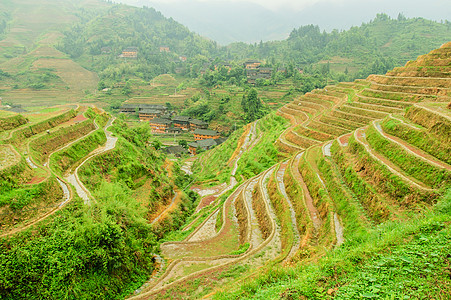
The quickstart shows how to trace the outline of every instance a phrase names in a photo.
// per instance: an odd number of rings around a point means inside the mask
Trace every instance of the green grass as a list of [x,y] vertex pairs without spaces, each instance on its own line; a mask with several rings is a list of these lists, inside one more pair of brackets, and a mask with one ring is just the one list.
[[449,185],[451,181],[451,173],[448,171],[429,164],[423,160],[409,153],[397,144],[390,141],[381,136],[379,132],[375,129],[373,123],[366,131],[367,135],[366,139],[372,148],[387,158],[391,161],[406,173],[422,182],[435,188],[437,188]]
[[381,121],[381,126],[385,132],[389,134],[397,137],[435,157],[451,165],[451,148],[449,144],[440,141],[438,136],[433,135],[429,133],[425,130],[416,130],[404,124],[399,121],[394,119],[386,118],[382,123]]
[[274,112],[259,120],[257,126],[257,135],[260,135],[260,141],[252,149],[245,152],[242,156],[238,163],[237,175],[241,175],[245,178],[250,178],[260,173],[275,164],[280,160],[279,152],[274,144],[281,134],[288,126],[288,121],[282,117],[275,115]]
[[348,240],[340,247],[328,253],[325,257],[314,263],[302,263],[293,268],[275,267],[234,288],[228,286],[221,292],[215,295],[213,299],[241,299],[245,298],[266,299],[375,299],[423,299],[427,298],[448,299],[451,295],[451,281],[448,275],[451,232],[450,222],[451,214],[451,191],[449,190],[434,209],[406,222],[387,222],[370,231],[359,240]]
[[50,164],[51,168],[56,172],[60,174],[64,173],[66,171],[96,148],[106,142],[106,137],[104,132],[102,128],[100,128],[83,139],[75,143],[68,148],[62,150],[56,153],[51,157]]

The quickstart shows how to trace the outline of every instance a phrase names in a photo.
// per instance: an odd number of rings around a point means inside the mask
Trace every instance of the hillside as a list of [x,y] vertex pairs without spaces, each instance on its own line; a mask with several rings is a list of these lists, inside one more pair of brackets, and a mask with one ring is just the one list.
[[[85,21],[75,25],[68,31],[64,32],[65,36],[58,48],[69,55],[83,66],[98,73],[102,79],[108,83],[123,81],[135,76],[148,81],[158,75],[169,73],[175,73],[175,68],[185,68],[185,64],[181,61],[180,56],[188,57],[192,60],[198,56],[211,57],[215,55],[217,51],[216,43],[201,37],[191,32],[185,27],[171,19],[167,19],[160,13],[151,8],[138,8],[122,5],[113,5],[104,13],[92,18],[86,17]],[[136,56],[131,58],[123,57],[118,57],[124,50],[131,47],[136,48]]]
[[[0,298],[5,299],[33,298],[108,299],[124,296],[140,285],[154,269],[154,258],[158,241],[163,235],[179,226],[191,211],[196,195],[186,195],[180,187],[187,184],[184,178],[165,157],[147,144],[150,132],[149,127],[133,128],[96,108],[76,105],[52,107],[33,113],[1,117],[0,212],[0,282]],[[172,198],[177,207],[166,210]]]
[[[170,263],[162,274],[148,282],[142,293],[130,299],[198,298],[207,295],[216,299],[261,298],[338,298],[381,297],[448,298],[451,281],[446,271],[449,265],[451,167],[449,163],[451,112],[447,107],[451,99],[451,84],[449,60],[451,53],[451,42],[385,75],[371,75],[365,80],[331,86],[307,94],[280,109],[278,113],[292,123],[280,136],[270,136],[273,121],[280,122],[277,116],[268,116],[252,124],[222,147],[204,153],[194,164],[195,173],[215,174],[194,188],[203,196],[192,221],[177,235],[178,240],[161,244],[162,254]],[[268,144],[277,144],[275,161],[262,169],[254,167],[268,163]],[[215,186],[222,173],[231,176],[225,183]],[[218,161],[228,162],[218,169]],[[223,152],[230,147],[236,151]]]
[[344,31],[333,30],[329,33],[322,31],[318,25],[312,25],[302,26],[292,30],[288,39],[281,41],[272,41],[243,47],[243,44],[231,44],[229,48],[231,53],[238,56],[251,57],[258,59],[274,60],[278,63],[285,63],[289,62],[304,69],[316,64],[327,64],[333,71],[342,73],[346,71],[355,78],[362,78],[374,73],[383,74],[395,66],[402,66],[409,60],[413,60],[418,56],[440,46],[451,39],[451,26],[449,22],[444,24],[419,18],[406,18],[401,15],[395,20],[384,14],[378,14],[375,19]]
[[62,103],[77,102],[86,95],[86,91],[90,92],[97,87],[98,76],[77,64],[65,54],[55,49],[55,45],[63,37],[61,30],[69,27],[79,19],[79,12],[83,8],[101,11],[105,8],[105,4],[97,0],[75,1],[60,1],[56,7],[54,0],[34,2],[18,0],[20,1],[1,1],[0,8],[2,14],[7,16],[6,30],[1,35],[0,46],[2,50],[0,57],[0,94],[7,103],[31,107],[36,106],[51,106]]
[[[447,25],[419,19],[392,20],[381,14],[373,21],[345,32],[323,33],[313,25],[294,30],[287,41],[223,47],[203,38],[151,8],[136,8],[94,0],[35,1],[1,1],[0,7],[0,95],[2,103],[22,106],[0,107],[0,299],[245,299],[249,298],[286,299],[399,299],[451,299],[450,261],[451,219],[451,44]],[[173,158],[160,150],[160,139],[174,143],[174,135],[154,135],[148,122],[139,122],[137,117],[118,113],[118,107],[124,102],[164,104],[179,113],[207,120],[211,128],[219,129],[230,136],[223,144],[192,157]],[[285,69],[251,87],[242,62],[252,57],[264,59],[263,66]],[[383,74],[373,74],[351,82],[337,82],[373,70]]]

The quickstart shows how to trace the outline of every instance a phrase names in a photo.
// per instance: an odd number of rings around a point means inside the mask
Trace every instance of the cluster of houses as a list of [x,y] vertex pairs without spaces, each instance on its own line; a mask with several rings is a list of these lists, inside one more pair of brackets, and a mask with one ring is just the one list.
[[189,152],[195,155],[199,149],[207,150],[222,143],[225,139],[221,138],[220,133],[214,130],[209,130],[206,122],[186,116],[174,116],[172,111],[168,111],[167,107],[162,105],[148,104],[138,104],[126,103],[121,107],[120,112],[123,113],[137,113],[141,122],[142,121],[149,122],[152,133],[159,134],[179,134],[183,132],[191,132],[194,136],[195,141],[189,144]]
[[[124,49],[120,52],[122,53],[118,55],[118,57],[123,58],[130,58],[135,59],[138,57],[138,53],[139,53],[138,47],[128,47]],[[162,53],[169,53],[171,52],[170,47],[166,46],[160,46],[159,48],[159,52]],[[112,52],[112,48],[107,46],[108,47],[102,47],[101,50],[101,54],[109,54]],[[179,59],[182,63],[187,61],[187,57],[185,56],[180,56]]]
[[244,67],[246,71],[247,78],[247,82],[250,84],[256,84],[257,80],[260,79],[271,79],[271,77],[273,69],[271,68],[265,67],[261,67],[261,62],[257,60],[249,60],[244,63]]

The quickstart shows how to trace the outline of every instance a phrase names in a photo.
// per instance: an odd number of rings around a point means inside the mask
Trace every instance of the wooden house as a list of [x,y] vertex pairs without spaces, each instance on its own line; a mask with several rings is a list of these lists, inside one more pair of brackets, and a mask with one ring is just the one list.
[[171,125],[171,120],[159,118],[155,118],[155,119],[149,121],[152,133],[166,133],[168,129]]
[[193,131],[197,129],[207,129],[209,124],[201,120],[193,119],[189,121],[190,132],[191,131]]
[[121,57],[126,58],[137,58],[138,54],[138,48],[136,47],[128,47],[122,51]]
[[272,74],[273,69],[272,68],[264,67],[260,67],[258,70],[258,74],[262,76],[261,77],[266,79],[270,79]]
[[192,155],[196,155],[199,149],[208,150],[216,146],[217,144],[214,139],[208,139],[204,140],[201,140],[193,142],[189,144],[189,151]]
[[139,111],[139,117],[140,121],[149,121],[162,116],[163,112],[162,110],[150,109],[143,109]]
[[174,118],[173,116],[172,122],[175,128],[176,127],[180,128],[183,130],[189,130],[191,118],[187,116],[175,116]]
[[101,54],[107,54],[111,53],[111,47],[102,47],[101,50]]
[[244,67],[247,69],[255,69],[259,67],[262,63],[260,61],[256,60],[249,60],[244,63]]
[[216,139],[206,139],[193,142],[189,144],[189,151],[192,155],[196,155],[199,149],[206,150],[208,150],[214,147],[223,143],[226,139],[224,138],[220,138]]
[[164,53],[162,52],[168,53],[170,52],[170,48],[167,46],[162,46],[159,48],[160,52],[160,53]]
[[169,146],[163,149],[165,153],[169,155],[173,155],[177,157],[179,157],[184,154],[187,154],[188,152],[188,150],[187,150],[181,146]]
[[214,130],[200,129],[195,129],[193,133],[196,141],[200,140],[209,139],[216,139],[220,138],[220,133]]

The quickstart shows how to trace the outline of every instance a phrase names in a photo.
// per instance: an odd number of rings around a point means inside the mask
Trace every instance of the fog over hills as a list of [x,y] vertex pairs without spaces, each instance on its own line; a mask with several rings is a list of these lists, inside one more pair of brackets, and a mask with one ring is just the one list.
[[395,18],[401,12],[407,17],[420,17],[438,21],[448,19],[451,14],[451,2],[444,0],[433,0],[429,1],[415,0],[411,1],[405,0],[392,1],[388,0],[376,1],[337,0],[286,1],[274,1],[208,0],[175,0],[171,1],[165,0],[116,0],[119,2],[137,6],[150,6],[162,12],[165,16],[170,17],[187,26],[191,30],[225,45],[234,42],[242,42],[253,43],[261,41],[278,40],[286,38],[293,28],[309,24],[319,25],[321,29],[328,31],[335,29],[347,29],[353,26],[358,26],[363,22],[367,22],[375,17],[377,13],[383,12]]

